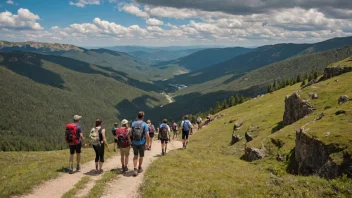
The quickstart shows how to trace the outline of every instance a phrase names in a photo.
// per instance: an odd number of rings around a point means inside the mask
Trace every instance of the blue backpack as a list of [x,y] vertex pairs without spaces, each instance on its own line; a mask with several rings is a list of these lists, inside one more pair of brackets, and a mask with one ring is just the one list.
[[183,126],[182,130],[183,128],[183,131],[189,131],[190,129],[190,124],[188,120],[185,120],[183,124],[182,128]]

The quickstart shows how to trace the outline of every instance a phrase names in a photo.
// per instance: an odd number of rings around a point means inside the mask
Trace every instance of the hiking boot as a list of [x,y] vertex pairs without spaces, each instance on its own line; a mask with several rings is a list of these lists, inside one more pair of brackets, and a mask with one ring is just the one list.
[[123,166],[120,170],[121,173],[124,173],[125,171],[125,167]]
[[104,172],[103,168],[102,170],[101,168],[99,171],[99,174],[103,174]]
[[76,169],[78,171],[82,170],[81,169],[81,167],[78,163]]
[[143,171],[142,167],[139,167],[138,169],[138,173],[142,173]]
[[69,170],[69,174],[73,174],[73,169],[70,168]]
[[126,165],[124,168],[124,172],[127,172],[128,171],[128,167]]
[[135,178],[138,174],[138,172],[137,168],[134,168],[134,172],[133,175]]

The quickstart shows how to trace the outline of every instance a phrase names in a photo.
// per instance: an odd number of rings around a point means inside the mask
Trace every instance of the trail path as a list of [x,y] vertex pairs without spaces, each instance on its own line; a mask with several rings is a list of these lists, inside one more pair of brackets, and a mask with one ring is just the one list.
[[[48,181],[35,188],[35,189],[32,193],[18,197],[35,198],[49,197],[52,198],[59,198],[68,191],[78,182],[85,176],[89,176],[93,181],[88,184],[84,189],[83,192],[79,192],[79,195],[85,196],[94,185],[95,181],[100,179],[103,175],[96,175],[94,172],[94,160],[87,163],[83,164],[80,172],[76,172],[72,175],[64,173],[57,178]],[[160,143],[154,140],[151,151],[145,151],[145,155],[143,165],[144,172],[135,177],[132,176],[133,172],[133,152],[132,148],[130,152],[129,165],[128,164],[129,170],[125,175],[121,175],[116,179],[109,183],[103,196],[104,197],[117,197],[121,198],[126,197],[138,197],[138,193],[137,191],[139,186],[143,180],[144,173],[147,169],[153,160],[157,159],[160,155],[161,151]],[[103,169],[107,172],[113,169],[121,168],[120,155],[117,155],[107,160],[106,159],[104,164]],[[168,151],[182,147],[182,143],[179,141],[172,141],[168,145]]]

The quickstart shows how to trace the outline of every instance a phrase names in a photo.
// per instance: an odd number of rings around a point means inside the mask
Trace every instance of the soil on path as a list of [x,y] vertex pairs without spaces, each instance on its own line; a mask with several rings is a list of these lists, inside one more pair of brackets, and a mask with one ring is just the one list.
[[[52,180],[47,181],[35,188],[31,194],[23,195],[18,197],[35,198],[47,197],[54,198],[59,198],[65,193],[71,189],[76,183],[80,181],[83,177],[88,176],[94,181],[99,180],[102,176],[102,174],[95,174],[95,169],[94,171],[95,164],[94,160],[90,161],[90,162],[83,164],[80,171],[70,175],[71,174],[64,173],[60,176]],[[107,187],[103,197],[138,197],[138,187],[142,182],[144,173],[139,174],[136,178],[132,176],[133,166],[133,150],[131,149],[130,153],[129,164],[128,166],[130,170],[124,175],[119,176],[117,179],[109,183]],[[160,143],[158,141],[154,141],[151,151],[145,151],[145,155],[143,165],[144,172],[148,168],[152,161],[160,157],[161,149]],[[105,161],[103,168],[105,172],[109,171],[114,170],[121,167],[120,154],[106,160]],[[179,141],[172,141],[168,145],[168,151],[182,147],[182,143]],[[84,192],[88,192],[94,185],[89,185],[85,187]],[[81,193],[78,194],[82,195]]]

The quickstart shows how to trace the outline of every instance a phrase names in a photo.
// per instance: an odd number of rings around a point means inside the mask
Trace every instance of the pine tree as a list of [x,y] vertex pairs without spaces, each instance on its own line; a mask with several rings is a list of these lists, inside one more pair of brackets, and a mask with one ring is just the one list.
[[302,78],[300,74],[298,74],[296,80],[297,83],[302,81]]
[[221,106],[219,102],[220,101],[216,101],[215,110],[214,109],[215,112],[213,113],[216,113],[220,111],[221,111]]
[[276,91],[277,89],[277,84],[276,80],[274,80],[273,87],[273,91]]
[[231,96],[229,100],[229,103],[230,107],[237,105],[236,104],[236,100],[234,96]]
[[222,102],[221,106],[222,110],[227,109],[229,106],[226,99]]
[[235,102],[236,100],[236,105],[240,103],[240,99],[238,95],[236,93]]
[[272,93],[273,92],[272,87],[272,85],[270,83],[267,88],[267,93]]
[[314,79],[317,79],[318,77],[318,72],[317,68],[315,68],[313,74]]
[[240,102],[241,104],[245,102],[245,98],[242,96],[241,95]]
[[306,81],[304,79],[301,84],[301,87],[304,87],[306,85]]
[[283,88],[286,87],[286,81],[284,79],[280,81],[280,85],[279,88]]

